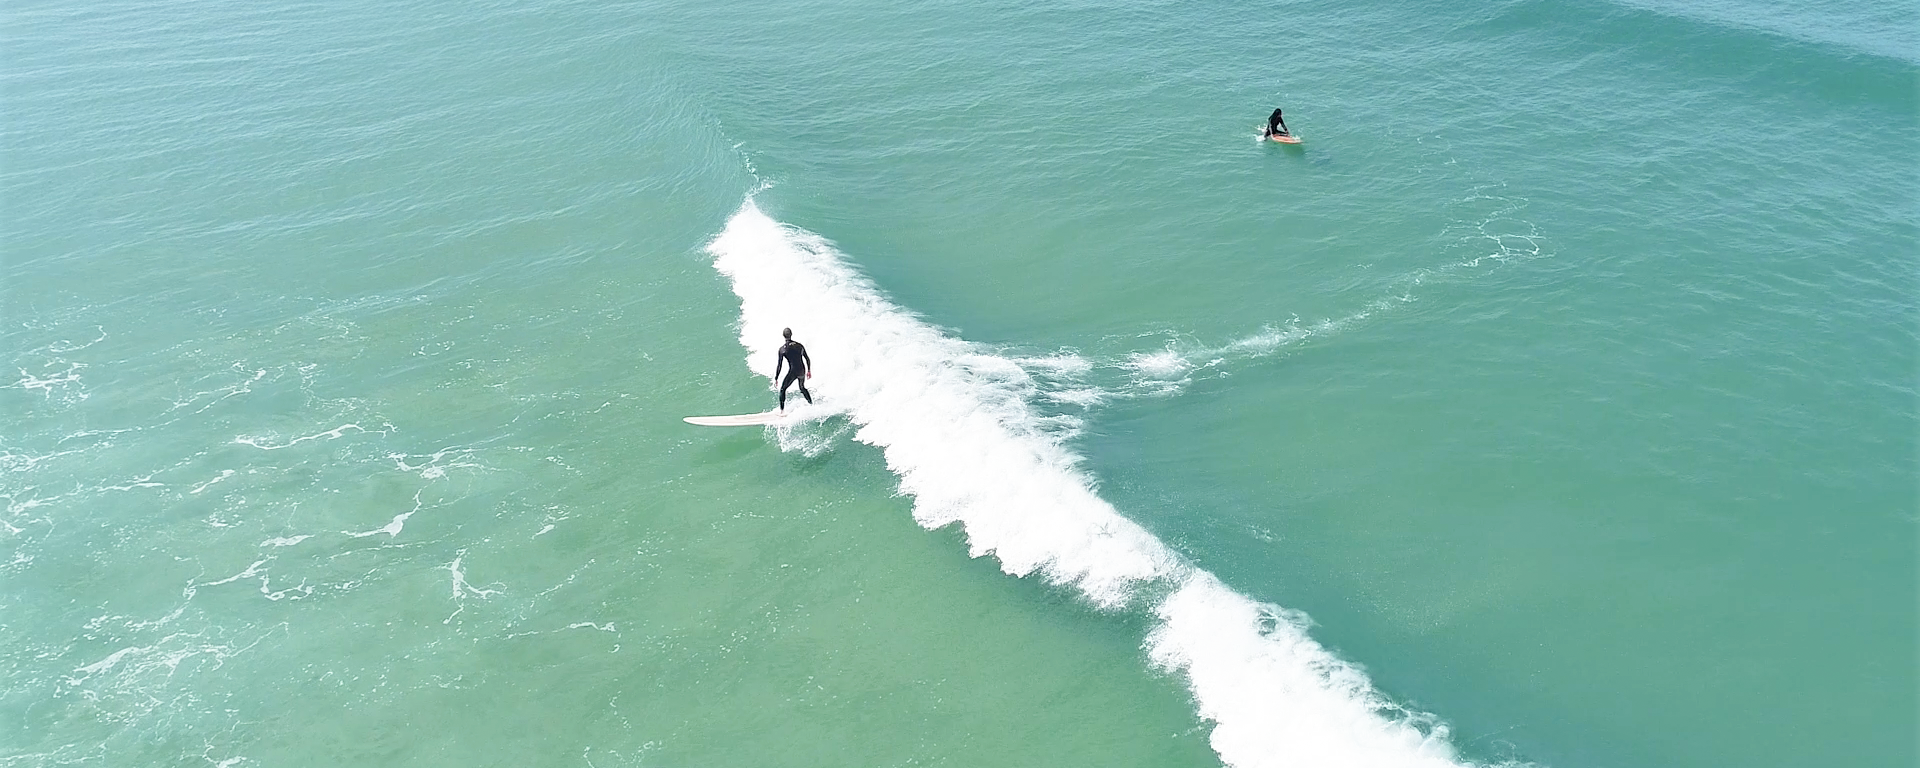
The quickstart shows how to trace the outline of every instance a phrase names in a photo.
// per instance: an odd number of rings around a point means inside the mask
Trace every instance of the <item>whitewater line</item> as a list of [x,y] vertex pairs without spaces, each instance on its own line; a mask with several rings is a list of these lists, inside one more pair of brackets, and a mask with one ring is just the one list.
[[1158,596],[1151,613],[1159,620],[1143,643],[1151,665],[1185,677],[1200,716],[1214,723],[1209,743],[1231,768],[1330,767],[1444,768],[1459,765],[1444,725],[1431,715],[1405,710],[1377,692],[1362,671],[1325,650],[1308,636],[1305,616],[1247,598],[1190,563],[1096,495],[1093,482],[1032,405],[1040,388],[1019,364],[943,333],[890,302],[823,238],[773,220],[749,198],[706,248],[741,300],[740,338],[751,370],[762,371],[775,354],[782,327],[793,326],[820,362],[822,381],[831,381],[833,403],[856,427],[854,439],[880,448],[919,524],[930,530],[959,522],[972,556],[993,555],[1011,576],[1039,575],[1052,584],[1074,587],[1096,606],[1115,610],[1148,593]]

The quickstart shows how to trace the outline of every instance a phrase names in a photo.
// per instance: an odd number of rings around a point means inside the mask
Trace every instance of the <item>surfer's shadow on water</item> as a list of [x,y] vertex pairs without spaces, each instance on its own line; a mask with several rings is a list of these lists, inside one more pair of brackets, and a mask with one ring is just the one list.
[[737,432],[736,433],[709,440],[693,454],[700,465],[712,465],[729,464],[746,458],[766,448],[766,441],[762,433]]
[[1322,168],[1337,164],[1336,156],[1323,149],[1318,149],[1310,152],[1302,145],[1277,145],[1280,150],[1292,161],[1316,168]]

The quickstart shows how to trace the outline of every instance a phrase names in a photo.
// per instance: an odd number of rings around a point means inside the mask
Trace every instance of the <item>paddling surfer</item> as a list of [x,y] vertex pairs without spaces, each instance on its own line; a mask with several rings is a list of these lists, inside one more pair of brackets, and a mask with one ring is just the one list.
[[1266,133],[1267,137],[1278,136],[1291,136],[1290,132],[1286,127],[1282,117],[1282,109],[1276,108],[1269,117]]
[[774,378],[781,379],[781,371],[783,364],[788,371],[779,388],[779,408],[783,413],[788,388],[797,383],[799,387],[799,393],[806,399],[807,403],[812,404],[811,396],[805,384],[805,380],[811,377],[810,357],[802,344],[792,339],[793,332],[789,327],[782,331],[785,341],[780,348]]

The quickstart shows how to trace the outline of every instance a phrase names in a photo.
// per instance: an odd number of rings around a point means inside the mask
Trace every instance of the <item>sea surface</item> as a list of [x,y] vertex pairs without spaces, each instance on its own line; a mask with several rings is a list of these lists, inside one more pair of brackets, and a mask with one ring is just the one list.
[[[889,766],[1907,768],[1920,762],[1920,561],[1920,12],[1907,0],[1689,0],[929,2],[609,0],[13,1],[0,15],[0,766]],[[811,351],[813,399],[781,428],[694,428],[681,417],[766,411],[781,328]],[[1279,105],[1302,146],[1257,142],[1255,128]]]

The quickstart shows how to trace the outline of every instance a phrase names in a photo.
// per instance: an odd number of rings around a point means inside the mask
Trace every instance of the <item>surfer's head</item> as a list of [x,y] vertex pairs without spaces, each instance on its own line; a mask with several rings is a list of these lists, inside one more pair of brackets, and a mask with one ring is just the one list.
[[789,328],[784,328],[782,332],[783,337],[790,340],[793,334],[792,330]]

